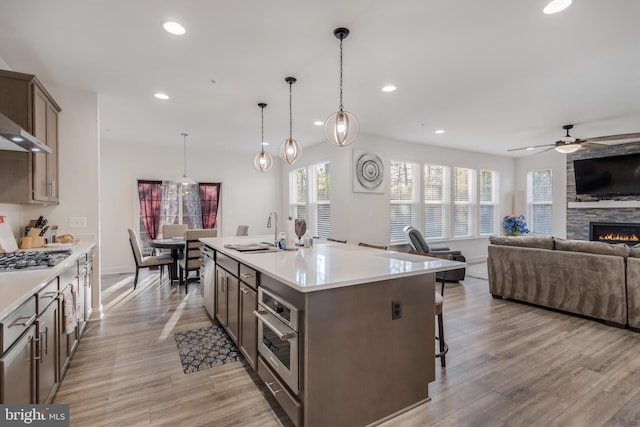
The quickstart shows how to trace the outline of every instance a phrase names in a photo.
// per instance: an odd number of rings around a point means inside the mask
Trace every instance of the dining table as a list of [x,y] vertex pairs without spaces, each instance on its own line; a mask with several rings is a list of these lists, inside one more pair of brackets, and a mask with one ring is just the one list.
[[170,238],[155,239],[150,241],[150,246],[155,248],[162,249],[170,249],[170,252],[173,259],[173,262],[171,274],[171,280],[178,280],[178,260],[182,258],[184,253],[185,241],[185,237],[174,237]]

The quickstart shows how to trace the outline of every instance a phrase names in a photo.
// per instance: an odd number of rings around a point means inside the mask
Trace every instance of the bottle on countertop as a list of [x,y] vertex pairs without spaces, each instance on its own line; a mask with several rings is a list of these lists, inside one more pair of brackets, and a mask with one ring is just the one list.
[[280,232],[278,238],[278,249],[282,250],[286,249],[286,233],[284,232]]

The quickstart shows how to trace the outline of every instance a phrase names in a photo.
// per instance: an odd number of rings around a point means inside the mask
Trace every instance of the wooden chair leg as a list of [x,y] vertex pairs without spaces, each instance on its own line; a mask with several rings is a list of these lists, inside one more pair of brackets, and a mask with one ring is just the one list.
[[448,351],[448,346],[445,341],[444,334],[444,327],[443,316],[442,312],[437,316],[438,324],[438,329],[439,353],[435,356],[440,358],[441,362],[441,367],[446,367],[446,356],[445,356]]
[[134,289],[136,289],[138,279],[139,269],[136,265],[136,268],[134,280]]

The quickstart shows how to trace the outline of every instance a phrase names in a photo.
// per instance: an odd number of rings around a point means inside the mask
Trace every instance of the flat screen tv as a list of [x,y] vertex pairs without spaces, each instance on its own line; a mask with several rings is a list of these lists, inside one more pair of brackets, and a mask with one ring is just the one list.
[[574,169],[577,195],[589,195],[599,197],[612,197],[619,196],[640,195],[640,153],[621,155],[606,157],[574,160]]

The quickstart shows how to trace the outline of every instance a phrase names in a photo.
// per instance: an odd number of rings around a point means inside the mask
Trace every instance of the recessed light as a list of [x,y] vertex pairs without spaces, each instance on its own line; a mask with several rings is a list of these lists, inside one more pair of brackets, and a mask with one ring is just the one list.
[[445,133],[445,130],[441,129],[436,130],[434,133],[437,134],[441,134]]
[[314,121],[313,124],[317,126],[321,126],[325,124],[324,123],[323,121]]
[[11,139],[14,142],[23,142],[24,140],[25,139],[19,136],[12,136]]
[[186,33],[186,31],[184,27],[180,24],[176,22],[174,22],[168,21],[163,24],[163,28],[168,32],[175,35],[182,35]]
[[383,92],[392,92],[396,90],[397,89],[396,86],[392,85],[386,85],[388,86],[384,86],[382,89]]
[[158,99],[164,100],[168,100],[170,98],[167,94],[159,92],[157,93],[155,93],[154,96],[155,97]]
[[543,10],[544,15],[545,14],[552,14],[557,13],[567,8],[572,4],[572,0],[551,0]]
[[35,147],[30,150],[33,152],[37,152],[42,151],[38,148],[35,148]]

